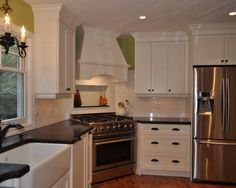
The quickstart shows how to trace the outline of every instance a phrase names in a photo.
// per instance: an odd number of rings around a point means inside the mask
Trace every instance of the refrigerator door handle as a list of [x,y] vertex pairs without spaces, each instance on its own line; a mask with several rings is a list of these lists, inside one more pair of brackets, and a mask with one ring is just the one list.
[[236,143],[234,142],[229,142],[215,141],[199,141],[200,144],[204,144],[219,145],[225,145],[236,146]]
[[229,128],[230,124],[230,89],[229,82],[229,78],[227,78],[226,81],[226,89],[227,97],[226,95],[227,99],[226,103],[227,109],[226,126],[228,127],[226,127],[229,131],[230,126]]
[[225,81],[226,80],[222,79],[222,85],[221,83],[222,89],[222,124],[225,132],[226,130],[225,116],[226,114],[226,95],[225,91],[226,93],[225,88]]

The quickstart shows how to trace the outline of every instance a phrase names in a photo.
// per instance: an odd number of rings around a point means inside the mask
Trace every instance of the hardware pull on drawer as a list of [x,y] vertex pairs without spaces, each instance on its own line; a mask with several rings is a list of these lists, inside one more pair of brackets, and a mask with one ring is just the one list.
[[180,145],[180,143],[178,142],[173,142],[172,145]]
[[159,162],[159,160],[157,159],[151,159],[151,162]]
[[176,163],[176,164],[181,162],[178,160],[173,160],[170,162],[175,163]]
[[158,128],[155,127],[151,128],[151,130],[156,131],[160,129]]
[[178,128],[173,128],[172,131],[180,131],[180,129]]
[[160,143],[156,141],[152,141],[151,144],[155,144],[155,145]]

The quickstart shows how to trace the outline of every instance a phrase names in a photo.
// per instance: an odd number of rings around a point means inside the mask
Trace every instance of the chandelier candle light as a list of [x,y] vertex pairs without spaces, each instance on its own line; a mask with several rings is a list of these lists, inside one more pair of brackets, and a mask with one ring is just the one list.
[[26,44],[26,31],[24,26],[22,26],[21,31],[21,39],[20,44],[17,38],[11,34],[10,18],[9,13],[14,10],[8,6],[8,0],[6,0],[6,3],[1,7],[0,8],[4,13],[5,15],[4,19],[4,23],[5,35],[1,35],[0,38],[0,45],[2,45],[5,49],[5,53],[8,54],[9,50],[10,47],[15,45],[16,43],[18,50],[18,54],[19,52],[20,57],[24,58],[26,55],[26,50],[24,50],[28,47]]

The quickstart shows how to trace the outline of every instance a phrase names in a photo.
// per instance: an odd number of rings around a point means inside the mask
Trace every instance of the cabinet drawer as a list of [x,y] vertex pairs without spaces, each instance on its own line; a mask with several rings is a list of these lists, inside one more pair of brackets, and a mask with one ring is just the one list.
[[141,139],[141,143],[142,143],[141,149],[146,151],[149,150],[153,152],[160,152],[177,153],[181,154],[190,153],[190,137],[188,136],[179,136],[179,138],[165,138],[154,135],[142,135]]
[[144,154],[143,157],[142,161],[143,163],[143,168],[147,169],[156,170],[177,170],[188,171],[190,166],[190,162],[187,156],[182,156],[184,157],[178,156],[166,156],[151,154]]
[[140,128],[139,129],[141,132],[141,134],[147,134],[164,135],[172,136],[177,135],[190,135],[190,126],[186,125],[182,125],[166,124],[140,124]]

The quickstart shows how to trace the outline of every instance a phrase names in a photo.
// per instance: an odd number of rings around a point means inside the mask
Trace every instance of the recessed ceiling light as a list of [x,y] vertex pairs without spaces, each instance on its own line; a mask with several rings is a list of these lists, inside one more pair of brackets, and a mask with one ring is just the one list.
[[148,17],[144,16],[139,16],[139,17],[140,20],[144,20]]
[[235,16],[236,14],[236,12],[230,12],[229,15],[231,16]]

